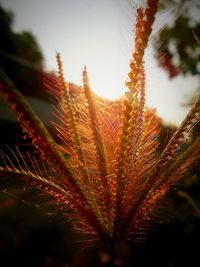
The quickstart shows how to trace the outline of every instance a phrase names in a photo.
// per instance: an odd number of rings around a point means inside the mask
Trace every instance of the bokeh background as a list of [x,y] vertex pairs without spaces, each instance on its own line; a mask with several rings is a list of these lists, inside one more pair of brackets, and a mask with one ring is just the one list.
[[[0,67],[6,71],[17,87],[26,97],[29,102],[53,134],[50,123],[51,117],[51,105],[49,99],[49,93],[43,82],[44,74],[55,74],[56,67],[55,52],[60,52],[63,59],[66,80],[70,82],[71,86],[77,93],[82,82],[81,74],[84,65],[88,66],[92,88],[97,95],[114,100],[118,99],[125,91],[124,85],[129,68],[129,63],[134,44],[134,20],[136,6],[144,5],[145,1],[117,0],[88,0],[80,1],[62,0],[58,1],[44,0],[0,0]],[[0,266],[44,267],[91,266],[107,266],[108,256],[104,247],[100,245],[87,250],[82,250],[79,241],[82,239],[71,231],[67,217],[54,204],[48,205],[42,195],[38,197],[34,190],[17,181],[3,177],[1,182],[0,205]],[[200,4],[198,0],[160,0],[160,8],[145,57],[146,61],[147,83],[147,105],[157,109],[157,113],[163,120],[163,129],[160,139],[162,144],[167,132],[173,131],[180,123],[189,109],[194,98],[199,94],[200,56],[200,47],[198,39],[200,35]],[[175,266],[195,266],[199,259],[198,251],[200,239],[200,171],[198,162],[193,167],[187,177],[169,193],[170,199],[163,210],[159,211],[162,222],[155,222],[144,243],[122,244],[117,248],[116,259],[116,266],[147,266],[147,265],[168,267]],[[23,143],[19,126],[15,123],[15,119],[5,104],[1,100],[0,105],[0,146]],[[194,134],[199,134],[199,126]]]

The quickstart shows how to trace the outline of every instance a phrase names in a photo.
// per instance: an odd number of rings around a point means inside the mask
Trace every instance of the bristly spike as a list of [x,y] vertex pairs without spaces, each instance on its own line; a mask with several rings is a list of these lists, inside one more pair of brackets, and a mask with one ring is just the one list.
[[[45,155],[45,159],[51,164],[53,163],[55,168],[57,172],[57,183],[60,184],[67,185],[71,190],[72,194],[78,196],[84,205],[88,206],[88,200],[86,199],[83,186],[73,173],[75,172],[73,165],[65,158],[55,142],[39,118],[31,108],[25,99],[8,78],[6,74],[0,69],[0,78],[1,82],[0,89],[1,94],[12,109],[13,103],[15,104],[15,109],[14,111],[21,114],[20,124],[32,139],[34,137],[35,141],[37,144],[38,148],[40,148]],[[91,218],[94,218],[94,211],[90,209],[88,216],[91,216]],[[100,226],[98,221],[95,218],[98,229],[102,229],[102,226]],[[79,207],[81,212],[82,207]],[[3,169],[0,170],[3,171]]]
[[[184,176],[200,155],[200,137],[194,134],[193,130],[200,121],[200,97],[195,103],[181,125],[167,143],[160,148],[160,133],[162,125],[161,119],[157,117],[155,110],[147,108],[145,104],[145,75],[144,54],[149,41],[158,6],[158,0],[147,0],[147,7],[137,8],[135,34],[135,49],[132,55],[126,86],[128,90],[124,98],[114,102],[96,96],[91,92],[86,65],[83,71],[83,88],[77,88],[64,80],[62,61],[59,53],[56,54],[58,69],[58,75],[49,75],[45,77],[47,86],[49,86],[53,99],[55,122],[53,122],[58,138],[56,142],[21,94],[3,71],[0,71],[0,93],[3,98],[17,115],[17,120],[26,134],[27,142],[26,147],[10,145],[0,145],[0,175],[8,177],[15,175],[18,179],[22,178],[30,187],[34,187],[52,197],[62,208],[67,210],[75,230],[79,233],[90,236],[84,240],[88,246],[100,240],[113,247],[114,243],[123,239],[139,241],[144,234],[143,230],[149,230],[149,225],[154,215],[154,210],[159,207],[161,201],[169,189]],[[30,138],[34,153],[30,148]]]
[[95,100],[92,95],[91,92],[89,84],[89,80],[86,66],[84,66],[83,75],[83,86],[86,99],[88,106],[89,115],[90,121],[90,125],[92,132],[95,145],[96,154],[98,166],[104,189],[105,193],[105,202],[108,208],[108,220],[110,225],[111,223],[111,215],[110,211],[111,209],[110,205],[111,195],[108,188],[109,188],[108,179],[107,177],[108,175],[107,165],[105,152],[104,145],[99,127],[99,124],[96,111],[96,107]]
[[[143,188],[142,193],[136,201],[129,211],[126,219],[123,224],[122,228],[126,229],[126,227],[130,222],[132,220],[140,221],[145,212],[145,208],[150,209],[149,197],[148,193],[152,191],[154,194],[154,188],[157,188],[158,185],[160,185],[159,190],[155,191],[157,192],[154,197],[155,202],[165,194],[169,190],[170,186],[180,179],[181,176],[185,173],[186,169],[184,167],[184,172],[179,175],[176,172],[176,179],[173,180],[173,175],[168,178],[166,182],[163,179],[163,175],[170,170],[170,167],[174,165],[174,161],[178,160],[175,165],[177,165],[176,170],[179,170],[178,166],[182,167],[180,163],[185,164],[190,163],[194,161],[199,157],[200,149],[199,143],[200,141],[199,137],[194,144],[194,152],[192,152],[193,148],[193,145],[186,150],[181,152],[184,154],[179,157],[180,148],[184,141],[183,134],[188,131],[188,125],[192,128],[196,121],[200,121],[200,96],[193,105],[191,109],[179,128],[176,131],[169,142],[159,158],[155,164],[148,178],[146,183]],[[190,155],[190,159],[188,162],[188,152]],[[195,122],[193,122],[194,117],[195,118]],[[153,202],[151,202],[151,203],[153,207]]]
[[85,168],[85,162],[82,150],[81,148],[80,139],[77,129],[77,125],[74,113],[72,102],[70,98],[68,84],[65,82],[63,74],[61,57],[59,53],[56,54],[56,55],[58,67],[58,82],[60,85],[61,90],[62,94],[61,102],[59,103],[64,116],[69,122],[68,130],[72,136],[72,143],[74,146],[77,154],[81,163],[82,163],[81,167],[83,176],[87,185],[89,183],[87,170]]
[[13,102],[15,105],[14,111],[20,114],[20,124],[25,132],[33,139],[35,140],[34,142],[40,150],[42,155],[46,155],[46,160],[52,161],[52,158],[55,164],[54,167],[58,169],[58,172],[63,171],[75,187],[75,182],[72,175],[69,167],[68,162],[63,156],[60,150],[57,149],[57,146],[53,139],[44,125],[36,114],[29,105],[26,100],[21,93],[17,90],[13,84],[8,78],[6,74],[0,69],[0,78],[2,82],[0,89],[2,95],[8,104],[10,104],[11,110],[13,107]]
[[[140,92],[142,92],[140,85],[141,80],[143,76],[141,72],[144,72],[143,65],[143,58],[145,50],[147,46],[150,35],[152,30],[152,26],[156,15],[157,9],[157,1],[151,0],[147,2],[147,9],[137,8],[136,21],[135,47],[135,48],[130,65],[131,70],[128,75],[130,80],[126,84],[128,88],[127,97],[124,103],[125,108],[122,120],[123,120],[123,123],[120,135],[119,137],[120,143],[118,154],[117,173],[117,204],[116,202],[117,211],[115,221],[115,225],[116,231],[118,231],[119,223],[121,220],[121,214],[123,211],[122,200],[124,193],[124,179],[126,176],[124,173],[126,168],[125,167],[129,159],[127,151],[131,149],[130,140],[130,130],[133,126],[133,121],[135,118],[133,115],[135,106],[140,105],[144,108],[144,103],[138,103],[138,96]],[[132,119],[131,114],[133,117]]]
[[[95,103],[95,101],[92,96],[89,84],[89,80],[86,66],[84,66],[83,77],[83,83],[84,91],[86,98],[88,106],[90,118],[91,130],[92,130],[93,136],[95,143],[97,155],[97,158],[99,166],[99,170],[103,178],[104,177],[106,177],[108,173],[107,172],[107,166],[105,154],[103,141],[101,137],[101,135],[98,124],[98,120],[96,112]],[[105,182],[105,186],[107,186],[107,183],[105,178],[104,178]]]
[[[85,186],[84,188],[80,182],[79,184],[81,190],[85,196],[85,197],[93,210],[93,211],[99,220],[102,225],[103,223],[103,219],[95,198],[94,194],[89,178],[89,176],[84,156],[82,149],[81,144],[79,133],[77,128],[77,124],[75,116],[75,108],[73,104],[73,102],[69,93],[69,85],[65,82],[63,73],[62,64],[61,58],[59,53],[58,52],[56,56],[58,67],[58,83],[60,86],[62,94],[62,96],[59,103],[61,111],[63,112],[64,118],[65,127],[68,126],[68,129],[61,127],[61,130],[69,132],[69,137],[70,135],[72,139],[71,144],[74,148],[74,153],[77,154],[77,158],[79,159],[80,163],[79,167],[83,180],[89,191],[86,191]],[[63,136],[62,134],[61,132],[61,136]]]

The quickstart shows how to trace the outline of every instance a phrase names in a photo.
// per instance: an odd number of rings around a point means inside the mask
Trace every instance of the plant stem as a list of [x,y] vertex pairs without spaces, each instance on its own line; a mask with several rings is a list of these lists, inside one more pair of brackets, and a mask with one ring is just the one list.
[[112,240],[109,248],[110,252],[109,250],[110,256],[110,260],[108,264],[108,267],[114,267],[115,265],[114,260],[115,262],[115,242]]

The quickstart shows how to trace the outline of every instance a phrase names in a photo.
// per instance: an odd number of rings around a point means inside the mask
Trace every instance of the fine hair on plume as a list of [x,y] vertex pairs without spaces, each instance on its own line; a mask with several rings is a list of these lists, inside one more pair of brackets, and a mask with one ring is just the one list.
[[130,64],[130,69],[126,83],[127,91],[124,97],[118,101],[114,102],[99,98],[91,91],[87,67],[83,71],[83,84],[79,94],[73,95],[70,89],[70,85],[65,81],[62,66],[61,56],[57,52],[56,57],[58,68],[58,73],[56,77],[45,76],[45,84],[50,88],[55,120],[52,124],[57,134],[56,142],[43,123],[3,70],[0,71],[0,95],[14,113],[25,137],[31,142],[37,152],[37,157],[29,151],[21,151],[19,146],[7,147],[9,154],[0,149],[0,176],[14,176],[18,179],[22,178],[25,183],[50,196],[68,212],[74,230],[89,237],[85,242],[86,247],[92,245],[98,241],[111,245],[122,240],[140,240],[155,217],[155,210],[160,207],[161,201],[172,186],[185,176],[192,165],[200,156],[200,137],[191,138],[193,129],[200,119],[200,97],[196,100],[186,117],[166,144],[162,152],[158,152],[159,144],[159,137],[162,125],[154,110],[146,107],[145,102],[145,84],[146,78],[144,56],[158,8],[158,0],[147,0],[146,7],[137,7],[135,27],[135,45]]

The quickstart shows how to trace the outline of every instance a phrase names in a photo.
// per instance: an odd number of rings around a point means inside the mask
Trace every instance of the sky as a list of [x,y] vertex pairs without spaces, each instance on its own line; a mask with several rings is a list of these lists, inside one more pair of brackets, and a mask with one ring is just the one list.
[[[56,70],[56,63],[55,56],[56,52],[60,53],[63,60],[64,71],[66,80],[80,85],[82,84],[82,71],[85,64],[88,68],[91,86],[93,90],[100,96],[112,99],[116,99],[122,95],[125,91],[125,82],[129,68],[129,64],[133,50],[135,7],[144,1],[117,0],[24,0],[0,0],[3,7],[14,12],[14,23],[13,27],[15,31],[31,31],[36,38],[41,48],[45,61],[45,68],[48,70]],[[149,47],[146,52],[145,56],[147,77],[147,105],[156,109],[159,116],[169,123],[174,123],[178,124],[182,121],[188,110],[180,106],[194,93],[199,84],[199,79],[192,77],[178,77],[170,81],[165,71],[159,68],[153,56],[154,52],[151,44],[154,37],[161,27],[170,21],[172,15],[170,10],[158,16],[154,26],[153,34],[151,38]]]

